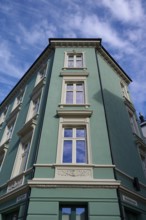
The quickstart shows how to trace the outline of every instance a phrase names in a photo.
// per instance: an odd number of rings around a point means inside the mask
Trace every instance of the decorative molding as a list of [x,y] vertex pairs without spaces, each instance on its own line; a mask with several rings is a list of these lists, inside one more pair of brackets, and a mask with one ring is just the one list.
[[26,200],[27,196],[27,193],[23,194],[17,197],[16,199],[16,203],[18,203],[22,201]]
[[75,167],[69,167],[65,166],[67,167],[56,167],[55,178],[60,179],[72,178],[83,179],[89,179],[93,178],[93,175],[92,168],[83,168],[85,167],[80,168],[73,166]]
[[60,117],[73,117],[71,116],[77,117],[81,117],[79,118],[83,117],[85,118],[86,117],[91,117],[91,116],[93,112],[92,110],[57,110],[57,115]]
[[128,203],[135,206],[138,206],[137,201],[133,199],[131,199],[131,198],[124,195],[122,197],[124,202]]
[[23,175],[19,175],[21,176],[16,177],[9,181],[7,189],[7,192],[10,192],[15,189],[21,186],[22,185],[23,185],[24,176]]
[[146,202],[146,197],[145,197],[140,194],[134,192],[121,185],[120,186],[119,188],[122,193],[123,191],[123,194],[127,194],[132,196],[130,197],[133,197],[137,199],[139,199],[145,202]]
[[50,39],[50,43],[52,47],[73,47],[71,48],[76,47],[96,47],[100,45],[101,41],[101,39],[90,39],[92,40],[86,39],[66,39],[68,40],[64,39]]

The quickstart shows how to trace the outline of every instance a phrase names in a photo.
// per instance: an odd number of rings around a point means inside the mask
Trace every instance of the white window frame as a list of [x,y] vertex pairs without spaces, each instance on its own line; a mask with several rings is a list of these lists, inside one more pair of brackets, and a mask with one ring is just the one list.
[[[73,50],[74,51],[69,51],[65,52],[64,67],[64,68],[71,69],[81,69],[85,68],[85,61],[84,52],[77,51]],[[82,66],[81,67],[77,67],[76,61],[77,59],[78,54],[79,55],[81,55],[82,59]],[[73,67],[69,67],[68,64],[68,56],[71,55],[73,56]]]
[[130,98],[129,94],[128,87],[122,80],[120,83],[123,96],[125,98],[129,101],[131,101]]
[[137,136],[141,137],[140,131],[138,125],[135,114],[134,115],[134,111],[133,113],[128,107],[128,113],[130,122],[131,128],[134,134],[139,135]]
[[[86,164],[90,164],[91,162],[91,155],[90,138],[89,118],[60,118],[59,128],[58,137],[57,154],[57,163],[60,164],[64,165],[69,164],[75,165]],[[87,163],[75,163],[74,161],[71,163],[64,163],[62,162],[63,154],[63,133],[64,127],[70,127],[75,128],[82,127],[86,128],[86,141],[87,159]],[[73,159],[74,158],[77,156],[73,155]],[[75,154],[75,151],[72,152]]]
[[0,125],[2,125],[2,124],[5,120],[7,113],[8,109],[7,108],[7,106],[1,114],[0,117]]
[[[1,171],[4,161],[6,154],[6,149],[2,148],[4,149],[0,149],[0,171]],[[1,159],[1,154],[3,154],[3,157]]]
[[43,79],[44,79],[46,75],[47,65],[48,64],[43,64],[41,68],[38,70],[36,79],[35,86]]
[[[12,174],[12,178],[16,176],[21,174],[27,170],[28,161],[29,157],[30,151],[32,140],[32,132],[29,133],[21,139],[19,144],[15,160],[13,169]],[[26,156],[24,163],[25,161],[25,163],[22,170],[22,166],[23,156]],[[27,149],[25,150],[24,151],[24,146],[25,146],[28,145]]]
[[15,99],[13,106],[12,111],[16,108],[22,103],[24,95],[24,90],[21,90],[18,95]]
[[[4,133],[1,140],[0,146],[4,144],[5,142],[9,141],[12,137],[13,133],[17,118],[17,115],[13,116],[15,117],[12,117],[10,121],[9,120],[5,128]],[[11,127],[11,131],[9,134],[10,129]]]
[[[27,122],[31,119],[39,114],[40,106],[41,98],[42,94],[42,90],[41,88],[38,92],[33,95],[32,94],[32,99],[31,99],[29,108],[28,113],[26,118],[26,122]],[[36,102],[37,104],[37,109],[36,106]]]
[[[59,105],[64,105],[71,106],[75,105],[80,106],[87,106],[88,108],[89,104],[88,103],[87,90],[86,77],[73,77],[65,76],[67,77],[63,77],[62,90],[61,100],[61,104]],[[75,101],[71,104],[67,103],[66,102],[66,84],[69,83],[67,84],[72,83],[74,84],[83,83],[84,91],[84,103],[78,103],[78,105]],[[75,92],[74,94],[74,100],[75,100]]]

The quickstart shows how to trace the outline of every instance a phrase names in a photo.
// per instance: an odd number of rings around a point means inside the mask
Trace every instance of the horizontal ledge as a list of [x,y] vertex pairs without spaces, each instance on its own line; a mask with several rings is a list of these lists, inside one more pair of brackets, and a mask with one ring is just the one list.
[[66,168],[67,167],[80,168],[84,167],[89,168],[87,167],[91,168],[89,167],[98,168],[115,168],[115,165],[107,164],[97,164],[99,165],[93,164],[82,164],[84,165],[80,164],[34,164],[35,167],[62,167]]
[[52,179],[32,179],[34,180],[28,181],[28,185],[30,186],[39,187],[48,187],[60,185],[66,186],[64,185],[69,185],[73,187],[74,186],[85,186],[89,187],[96,186],[104,187],[105,186],[114,186],[119,187],[121,183],[120,182],[113,179],[105,180],[107,179],[91,180],[92,179],[86,180],[88,179],[82,180],[76,180],[78,179],[72,180],[74,179],[68,180]]
[[74,116],[79,117],[90,117],[92,115],[93,111],[91,110],[57,110],[57,115],[60,117]]
[[87,76],[90,74],[87,72],[60,72],[60,76],[79,76],[77,77],[83,76]]
[[62,107],[83,107],[87,108],[90,107],[90,104],[67,104],[61,103],[57,106]]

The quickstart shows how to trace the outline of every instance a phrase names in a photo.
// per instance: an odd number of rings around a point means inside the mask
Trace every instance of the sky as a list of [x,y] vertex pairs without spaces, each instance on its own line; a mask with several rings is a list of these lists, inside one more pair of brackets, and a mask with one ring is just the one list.
[[146,0],[0,0],[0,101],[1,103],[11,90],[25,73],[30,66],[45,48],[48,44],[48,38],[102,38],[102,44],[111,55],[132,79],[129,89],[131,94],[131,97],[136,109],[138,115],[140,111],[146,118]]

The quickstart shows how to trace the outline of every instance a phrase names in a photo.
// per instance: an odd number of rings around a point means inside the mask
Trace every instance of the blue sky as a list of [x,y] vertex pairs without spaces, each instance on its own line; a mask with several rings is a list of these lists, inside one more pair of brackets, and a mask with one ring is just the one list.
[[74,37],[93,38],[102,38],[102,44],[132,79],[133,81],[130,86],[131,95],[138,114],[140,112],[146,116],[146,24],[146,0],[0,0],[0,103],[24,74],[29,67],[48,44],[48,38]]

